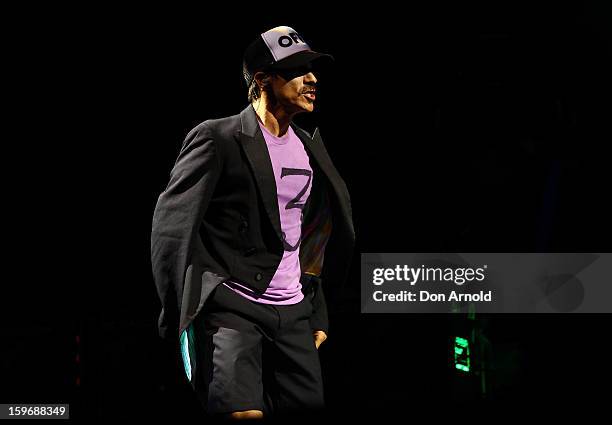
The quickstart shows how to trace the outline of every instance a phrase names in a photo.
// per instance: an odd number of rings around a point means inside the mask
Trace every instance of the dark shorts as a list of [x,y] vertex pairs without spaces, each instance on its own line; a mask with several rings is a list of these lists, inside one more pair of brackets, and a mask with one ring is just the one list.
[[309,323],[313,308],[308,296],[295,305],[271,305],[258,303],[248,300],[220,283],[210,296],[201,312],[193,323],[196,366],[193,377],[196,393],[206,412],[212,415],[248,410],[260,410],[264,412],[264,416],[316,412],[324,408],[323,384],[318,352]]

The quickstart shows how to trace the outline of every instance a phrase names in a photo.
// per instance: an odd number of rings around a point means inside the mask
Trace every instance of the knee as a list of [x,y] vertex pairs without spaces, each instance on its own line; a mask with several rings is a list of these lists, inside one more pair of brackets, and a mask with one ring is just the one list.
[[262,419],[263,417],[263,412],[259,410],[248,410],[246,411],[241,411],[233,412],[228,415],[228,418],[233,420],[248,419]]

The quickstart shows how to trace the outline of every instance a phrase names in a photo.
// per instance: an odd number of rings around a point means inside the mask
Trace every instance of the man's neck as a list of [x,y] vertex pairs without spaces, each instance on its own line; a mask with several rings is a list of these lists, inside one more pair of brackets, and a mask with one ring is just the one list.
[[293,116],[288,114],[280,107],[273,108],[260,100],[259,102],[255,102],[253,106],[257,115],[264,126],[270,133],[278,137],[280,137],[284,135],[288,129],[292,120]]

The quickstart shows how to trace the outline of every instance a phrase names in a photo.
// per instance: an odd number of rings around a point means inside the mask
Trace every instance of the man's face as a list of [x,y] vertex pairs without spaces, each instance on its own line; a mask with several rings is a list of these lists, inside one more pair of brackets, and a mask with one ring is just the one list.
[[317,80],[310,67],[305,67],[286,71],[277,72],[272,76],[270,89],[273,93],[277,103],[289,114],[293,114],[303,112],[312,112],[314,109],[314,104],[316,97],[316,86]]

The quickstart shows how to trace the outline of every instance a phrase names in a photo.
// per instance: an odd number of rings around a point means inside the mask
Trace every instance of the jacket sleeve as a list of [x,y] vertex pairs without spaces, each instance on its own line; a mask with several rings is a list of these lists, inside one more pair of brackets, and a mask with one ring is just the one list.
[[187,135],[170,175],[169,183],[158,199],[153,216],[151,243],[151,256],[153,276],[162,305],[162,309],[159,321],[159,331],[162,338],[178,336],[178,326],[186,272],[192,261],[193,248],[199,231],[199,227],[220,175],[221,163],[210,129],[205,122],[195,128]]
[[313,312],[309,320],[310,326],[313,331],[320,330],[324,331],[327,335],[329,332],[329,321],[326,300],[320,278],[312,277],[311,301],[313,308]]
[[313,330],[322,330],[328,334],[329,324],[327,306],[322,284],[324,283],[321,277],[325,260],[325,251],[332,232],[332,212],[327,185],[323,182],[320,171],[315,174],[315,180],[310,198],[305,209],[304,214],[306,225],[303,230],[303,238],[300,250],[300,258],[303,274],[303,285],[304,293],[309,297],[314,308],[310,319],[310,325]]

